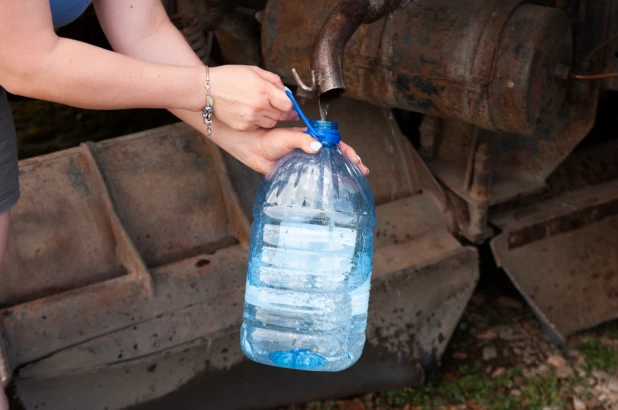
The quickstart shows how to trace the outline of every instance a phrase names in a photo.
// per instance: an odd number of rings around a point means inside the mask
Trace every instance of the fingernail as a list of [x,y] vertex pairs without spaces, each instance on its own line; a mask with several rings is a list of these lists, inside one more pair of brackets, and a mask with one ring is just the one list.
[[362,162],[361,157],[358,155],[357,155],[359,162]]
[[322,145],[319,141],[315,141],[310,144],[310,149],[314,151],[314,152],[318,152],[322,147]]

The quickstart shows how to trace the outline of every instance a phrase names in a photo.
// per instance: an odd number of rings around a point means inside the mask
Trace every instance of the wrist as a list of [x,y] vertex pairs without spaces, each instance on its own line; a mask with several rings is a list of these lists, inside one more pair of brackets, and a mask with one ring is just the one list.
[[187,94],[192,96],[189,102],[189,107],[185,108],[190,111],[197,112],[202,112],[206,104],[207,100],[207,95],[205,87],[206,71],[204,66],[196,66],[194,67],[190,67],[191,71],[190,79],[191,77],[191,93]]
[[206,104],[203,110],[202,115],[203,121],[206,127],[206,133],[209,137],[212,133],[213,117],[213,97],[211,93],[211,89],[210,76],[209,74],[210,70],[208,66],[205,66],[206,75],[206,79],[204,84],[206,92]]
[[[229,103],[229,97],[235,97],[234,95],[230,96],[224,94],[224,89],[226,89],[226,66],[219,66],[215,67],[209,67],[210,86],[211,84],[210,93],[212,96],[212,105],[214,113],[214,117],[220,119],[221,109],[221,104]],[[206,95],[204,95],[205,100],[206,102]],[[206,92],[205,88],[203,92]]]

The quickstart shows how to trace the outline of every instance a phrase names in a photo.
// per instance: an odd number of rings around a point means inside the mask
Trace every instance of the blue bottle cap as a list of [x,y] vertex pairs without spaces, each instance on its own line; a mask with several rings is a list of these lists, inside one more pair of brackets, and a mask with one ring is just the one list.
[[338,131],[338,123],[329,121],[313,120],[309,119],[304,113],[295,99],[290,89],[286,87],[285,91],[292,102],[295,110],[306,125],[307,129],[306,133],[310,135],[317,140],[321,142],[331,143],[336,145],[341,141],[341,137]]

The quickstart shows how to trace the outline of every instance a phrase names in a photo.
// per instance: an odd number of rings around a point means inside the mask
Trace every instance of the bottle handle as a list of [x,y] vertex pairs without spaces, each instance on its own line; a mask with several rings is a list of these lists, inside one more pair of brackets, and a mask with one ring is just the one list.
[[307,133],[314,137],[314,138],[319,139],[316,137],[320,134],[311,126],[311,121],[304,113],[300,107],[298,103],[294,97],[292,91],[287,87],[285,87],[285,92],[292,102],[294,109],[303,121],[307,127]]

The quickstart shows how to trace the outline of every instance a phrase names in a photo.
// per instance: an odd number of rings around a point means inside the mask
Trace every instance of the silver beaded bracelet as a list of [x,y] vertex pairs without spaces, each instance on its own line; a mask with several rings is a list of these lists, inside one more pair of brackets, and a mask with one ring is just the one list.
[[207,97],[207,101],[202,114],[204,124],[206,125],[206,133],[210,136],[212,132],[213,116],[213,98],[211,93],[210,86],[209,68],[210,67],[206,66],[206,79],[204,85],[206,89]]

